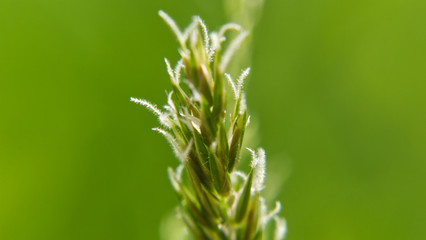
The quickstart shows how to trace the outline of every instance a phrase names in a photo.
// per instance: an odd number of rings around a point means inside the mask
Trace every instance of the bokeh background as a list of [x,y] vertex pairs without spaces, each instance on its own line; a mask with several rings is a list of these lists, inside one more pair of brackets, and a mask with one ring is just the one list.
[[[143,97],[161,105],[165,103],[165,90],[170,88],[163,60],[165,56],[174,61],[178,59],[177,44],[172,34],[157,15],[158,9],[163,9],[174,17],[181,26],[187,25],[192,14],[200,14],[212,30],[227,21],[222,1],[204,0],[120,0],[0,0],[0,240],[31,239],[160,239],[160,223],[173,210],[177,200],[168,180],[165,168],[178,165],[166,141],[150,129],[158,125],[154,116],[141,107],[129,102],[129,96]],[[280,186],[277,198],[284,203],[283,213],[288,222],[288,240],[329,240],[426,239],[426,2],[421,0],[368,0],[350,1],[328,0],[266,0],[262,17],[253,34],[252,75],[247,84],[248,103],[256,128],[256,139],[267,151],[270,177],[266,186]]]

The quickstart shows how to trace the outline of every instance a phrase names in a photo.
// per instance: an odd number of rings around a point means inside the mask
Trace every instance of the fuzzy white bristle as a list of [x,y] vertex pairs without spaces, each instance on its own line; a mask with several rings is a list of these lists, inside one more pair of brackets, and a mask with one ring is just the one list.
[[253,185],[252,190],[253,192],[257,192],[261,191],[264,187],[263,183],[264,183],[265,174],[266,166],[265,155],[265,151],[261,148],[258,149],[257,153],[253,150],[249,148],[245,149],[249,150],[252,156],[251,167],[253,170]]
[[242,27],[239,25],[235,23],[228,23],[224,25],[220,28],[219,33],[219,37],[223,37],[226,33],[226,32],[231,30],[240,31],[242,30]]
[[245,79],[246,79],[250,72],[250,67],[249,67],[242,71],[242,72],[237,80],[237,85],[238,93],[242,93],[240,92],[242,91]]
[[181,76],[181,72],[184,67],[183,60],[184,59],[180,59],[177,63],[174,70],[174,76],[177,84],[179,84]]
[[170,64],[170,63],[167,58],[164,58],[164,60],[166,64],[168,73],[173,83],[178,84],[177,80],[176,79],[175,74]]
[[255,191],[261,191],[264,187],[263,183],[264,183],[265,174],[266,166],[265,155],[265,151],[261,148],[259,148],[257,154],[257,163],[254,169],[253,184]]
[[130,101],[144,106],[150,110],[156,115],[159,116],[163,114],[155,105],[144,99],[135,98],[131,97],[130,100]]
[[180,44],[183,46],[185,45],[185,38],[184,38],[182,33],[176,23],[168,14],[161,10],[159,10],[158,14],[167,24],[174,33],[176,36]]
[[230,84],[234,94],[235,99],[237,99],[239,94],[238,90],[230,74],[228,73],[223,74],[225,75],[229,83]]
[[182,159],[183,153],[183,152],[175,138],[168,132],[160,128],[153,128],[154,131],[158,132],[164,136],[171,146],[177,158],[183,162],[186,160],[183,157]]
[[172,124],[169,118],[169,114],[164,113],[157,108],[156,105],[153,104],[148,101],[143,99],[135,98],[131,97],[130,100],[131,101],[146,107],[147,109],[151,110],[154,114],[158,116],[159,122],[164,126],[168,128],[170,128]]
[[200,25],[202,29],[203,33],[204,42],[204,46],[205,50],[209,57],[209,58],[211,57],[210,54],[210,39],[207,27],[204,21],[199,17],[197,17]]

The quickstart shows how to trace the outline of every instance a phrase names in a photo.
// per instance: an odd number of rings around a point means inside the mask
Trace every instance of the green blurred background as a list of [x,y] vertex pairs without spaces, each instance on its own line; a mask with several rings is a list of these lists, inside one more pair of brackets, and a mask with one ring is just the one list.
[[[174,17],[181,26],[187,25],[192,14],[200,14],[212,30],[227,21],[221,1],[193,0],[119,0],[0,0],[0,239],[160,239],[160,221],[173,210],[177,200],[168,180],[165,168],[178,165],[166,141],[150,129],[158,125],[154,116],[141,107],[129,102],[130,96],[147,98],[161,105],[165,103],[165,89],[170,89],[163,60],[165,56],[174,61],[178,59],[177,44],[172,34],[157,15],[158,9],[163,9]],[[421,0],[371,0],[349,1],[327,0],[266,0],[263,15],[253,34],[252,74],[247,87],[249,109],[257,126],[257,140],[266,150],[269,157],[269,172],[285,180],[282,186],[277,179],[267,181],[267,186],[281,186],[278,197],[283,203],[283,212],[288,222],[288,240],[426,239],[426,2]]]

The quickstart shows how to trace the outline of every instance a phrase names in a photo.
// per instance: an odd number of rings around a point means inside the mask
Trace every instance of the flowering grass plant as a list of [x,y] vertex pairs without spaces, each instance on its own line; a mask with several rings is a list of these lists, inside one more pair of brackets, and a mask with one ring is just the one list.
[[[159,14],[169,26],[177,38],[181,58],[173,69],[169,61],[165,59],[167,70],[170,76],[172,90],[168,93],[168,100],[163,109],[159,109],[153,104],[143,99],[131,98],[131,101],[144,106],[157,115],[161,126],[153,129],[163,135],[170,144],[180,163],[176,169],[168,168],[170,180],[179,198],[179,215],[186,225],[191,237],[197,239],[240,240],[265,239],[266,225],[270,222],[275,221],[275,230],[270,238],[283,239],[285,232],[285,221],[278,216],[281,207],[278,201],[273,211],[268,211],[261,193],[264,187],[265,169],[265,151],[261,148],[254,150],[247,148],[252,157],[249,171],[245,173],[237,170],[243,145],[244,134],[250,118],[247,112],[244,90],[244,82],[250,72],[250,68],[246,69],[235,79],[225,72],[234,54],[248,34],[241,26],[233,23],[224,24],[218,31],[209,33],[206,25],[200,17],[195,16],[187,28],[182,31],[166,13],[160,10]],[[233,97],[230,105],[228,105],[228,94],[226,84],[229,84]],[[231,40],[227,38],[230,31],[237,32],[236,37]]]

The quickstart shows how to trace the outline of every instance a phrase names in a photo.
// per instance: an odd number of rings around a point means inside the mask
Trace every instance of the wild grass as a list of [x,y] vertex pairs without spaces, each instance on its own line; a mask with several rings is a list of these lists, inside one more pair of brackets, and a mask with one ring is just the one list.
[[[179,44],[180,59],[173,68],[167,58],[165,61],[172,88],[168,95],[167,105],[160,109],[153,104],[143,99],[131,98],[131,101],[144,106],[150,110],[157,116],[161,126],[153,129],[161,134],[167,139],[180,163],[176,169],[168,168],[169,177],[179,199],[179,216],[186,226],[191,236],[196,239],[245,240],[263,239],[268,236],[265,229],[269,222],[275,222],[275,232],[268,238],[283,239],[285,232],[285,220],[278,216],[281,206],[278,201],[273,211],[268,211],[261,193],[264,188],[266,161],[265,151],[261,148],[254,150],[244,147],[244,135],[250,119],[245,101],[244,83],[250,72],[250,68],[244,69],[236,79],[226,72],[234,55],[248,34],[240,25],[233,23],[224,24],[218,31],[209,32],[207,26],[200,17],[194,16],[189,26],[182,31],[172,18],[163,11],[159,11],[159,15],[163,18],[175,35]],[[237,171],[241,152],[247,149],[251,154],[252,159],[248,172]],[[234,39],[228,39],[230,30],[238,34]],[[228,94],[233,94],[232,101],[228,105]],[[226,84],[229,84],[232,93],[228,93]]]

